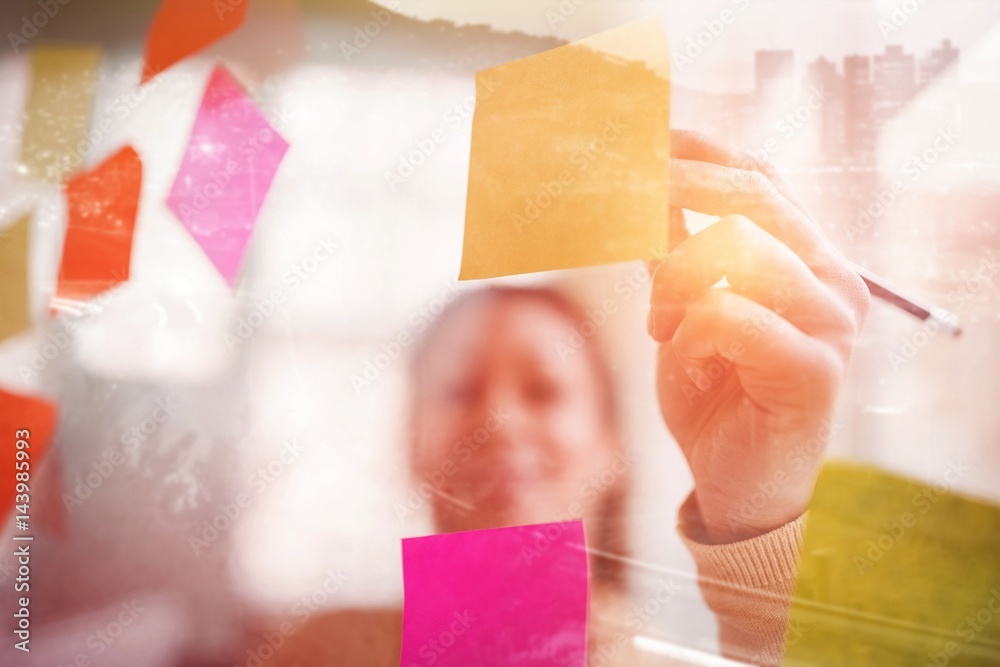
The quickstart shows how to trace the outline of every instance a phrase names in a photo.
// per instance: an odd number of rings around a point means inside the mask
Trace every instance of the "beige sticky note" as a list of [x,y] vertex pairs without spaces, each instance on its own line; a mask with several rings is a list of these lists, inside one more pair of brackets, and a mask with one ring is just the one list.
[[85,138],[89,125],[101,53],[99,47],[50,45],[33,49],[31,53],[31,81],[21,145],[21,163],[29,177],[59,183],[72,168],[82,162],[88,148]]
[[12,225],[0,228],[0,341],[25,330],[30,325],[28,282],[28,259],[30,216],[26,215]]
[[475,279],[651,258],[661,254],[667,249],[669,138],[669,52],[664,31],[658,20],[650,19],[621,27],[569,45],[479,72],[472,136],[464,242],[460,279]]

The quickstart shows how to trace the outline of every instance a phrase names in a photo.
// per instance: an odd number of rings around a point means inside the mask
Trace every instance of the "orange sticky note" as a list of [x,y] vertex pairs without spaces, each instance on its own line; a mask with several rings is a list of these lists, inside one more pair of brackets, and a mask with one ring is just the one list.
[[142,175],[142,166],[140,158],[132,147],[126,146],[90,172],[78,175],[69,181],[66,187],[68,221],[54,307],[57,311],[69,307],[76,302],[86,300],[127,279],[129,274],[133,231],[138,204]]
[[0,230],[0,341],[27,329],[30,323],[28,281],[28,259],[30,216],[24,216],[14,224]]
[[215,42],[238,28],[244,21],[249,0],[163,0],[154,17],[148,33],[145,52],[145,63],[142,76],[142,83],[147,82],[161,71]]
[[14,506],[19,493],[31,493],[17,490],[18,482],[28,483],[30,489],[32,480],[49,448],[56,424],[57,409],[55,405],[40,398],[8,393],[0,388],[0,467],[0,516],[6,517]]
[[669,143],[669,52],[664,31],[658,20],[650,19],[618,28],[569,45],[483,71],[477,74],[477,98],[473,124],[463,251],[460,279],[476,279],[657,257],[667,250]]

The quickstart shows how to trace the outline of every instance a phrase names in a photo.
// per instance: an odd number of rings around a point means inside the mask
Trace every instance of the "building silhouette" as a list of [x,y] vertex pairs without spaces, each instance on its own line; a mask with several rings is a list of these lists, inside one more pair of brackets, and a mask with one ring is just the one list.
[[[757,50],[754,55],[754,90],[748,93],[712,93],[701,91],[686,91],[692,106],[691,123],[729,143],[759,149],[771,138],[781,139],[781,119],[817,93],[822,92],[823,106],[815,112],[819,125],[810,124],[809,133],[815,133],[815,161],[824,164],[867,168],[873,164],[879,134],[895,115],[911,104],[922,88],[942,79],[956,79],[960,53],[950,40],[943,40],[941,45],[920,57],[905,52],[901,46],[888,45],[883,53],[874,55],[855,54],[844,56],[842,65],[824,56],[808,64],[800,86],[796,75],[794,50]],[[957,100],[953,115],[960,117]]]
[[836,63],[822,57],[809,65],[804,87],[810,91],[820,91],[825,101],[819,112],[821,125],[816,149],[819,155],[835,161],[845,158],[845,78],[838,73]]
[[863,163],[870,161],[874,154],[875,138],[874,104],[875,100],[871,69],[871,60],[869,56],[859,55],[849,55],[844,58],[844,125],[844,151],[847,157]]
[[960,51],[952,45],[951,40],[943,40],[941,48],[930,51],[921,61],[918,84],[922,87],[927,85],[938,79],[946,78],[957,79],[957,68],[960,58]]
[[943,40],[941,47],[930,51],[918,62],[915,55],[905,53],[901,46],[891,45],[881,54],[870,57],[866,55],[849,55],[844,58],[842,76],[837,72],[835,64],[822,57],[809,65],[806,80],[810,86],[819,86],[832,93],[822,112],[822,130],[818,149],[825,160],[832,162],[848,161],[853,164],[866,165],[872,161],[877,140],[886,124],[912,101],[921,88],[944,78],[956,78],[960,52],[949,40]]
[[755,70],[756,90],[759,95],[768,95],[794,92],[795,73],[794,66],[794,52],[790,50],[760,50],[755,53]]
[[914,96],[917,91],[916,80],[916,59],[914,55],[904,53],[902,47],[897,45],[889,45],[884,54],[874,56],[872,69],[874,96],[874,117],[875,137],[879,136],[884,127]]
[[752,103],[753,107],[749,118],[750,122],[746,132],[749,142],[754,145],[758,145],[766,141],[773,131],[772,127],[776,118],[795,101],[796,89],[794,52],[790,50],[763,50],[755,52],[755,89]]

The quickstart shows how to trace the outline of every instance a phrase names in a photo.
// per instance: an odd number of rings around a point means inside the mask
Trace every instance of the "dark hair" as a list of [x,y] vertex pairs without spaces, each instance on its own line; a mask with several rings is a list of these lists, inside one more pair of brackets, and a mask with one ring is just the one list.
[[[432,344],[446,324],[458,313],[471,305],[484,303],[502,305],[518,302],[532,302],[544,305],[570,322],[579,333],[585,324],[590,323],[583,308],[561,291],[548,287],[515,287],[501,286],[463,293],[443,311],[427,329],[417,346],[414,361],[414,381],[419,382],[427,348]],[[626,511],[630,480],[627,474],[617,476],[611,487],[602,494],[598,534],[588,536],[588,541],[593,548],[611,556],[591,555],[594,578],[621,588],[625,586],[625,570],[623,557],[628,556]],[[625,445],[615,389],[613,372],[605,351],[596,336],[583,336],[584,344],[602,392],[601,405],[612,433],[616,435],[614,447],[624,449]]]

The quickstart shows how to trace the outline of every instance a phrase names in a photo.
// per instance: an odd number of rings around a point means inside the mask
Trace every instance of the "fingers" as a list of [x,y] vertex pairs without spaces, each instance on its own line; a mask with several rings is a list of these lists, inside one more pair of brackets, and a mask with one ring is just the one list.
[[815,223],[806,207],[794,195],[791,188],[784,179],[770,164],[749,153],[740,153],[715,142],[701,134],[680,130],[671,130],[671,155],[676,158],[713,163],[722,166],[748,171],[755,171],[761,173],[770,180],[783,196],[809,218],[811,223]]
[[669,246],[671,250],[688,238],[690,234],[687,228],[682,208],[671,206],[669,209]]
[[824,409],[833,401],[844,373],[844,363],[840,355],[827,344],[806,334],[773,311],[735,292],[723,289],[710,291],[690,304],[670,343],[680,365],[701,392],[708,388],[704,384],[715,376],[706,362],[731,366],[739,376],[740,382],[749,397],[763,405],[774,407],[783,405]]
[[709,163],[679,159],[671,159],[671,205],[721,217],[735,214],[744,215],[795,252],[821,281],[837,292],[851,307],[859,324],[866,313],[870,297],[866,285],[843,257],[826,240],[803,213],[786,199],[764,175],[758,172],[740,170]]
[[710,163],[672,158],[671,162],[670,181],[670,201],[672,206],[721,217],[738,214],[748,217],[791,248],[809,264],[819,259],[826,249],[819,233],[798,210],[787,201],[764,175],[758,172],[742,170]]
[[[683,212],[680,208],[669,207],[668,249],[672,251],[675,247],[688,238],[690,234],[687,229]],[[654,258],[646,261],[646,266],[650,274],[654,274],[659,264],[667,255],[654,255]]]
[[652,287],[650,333],[657,341],[669,340],[678,321],[676,309],[689,303],[724,278],[735,292],[779,313],[792,324],[810,335],[853,339],[855,324],[853,314],[812,272],[802,259],[789,248],[743,216],[729,216],[684,241],[661,264],[654,275]]

